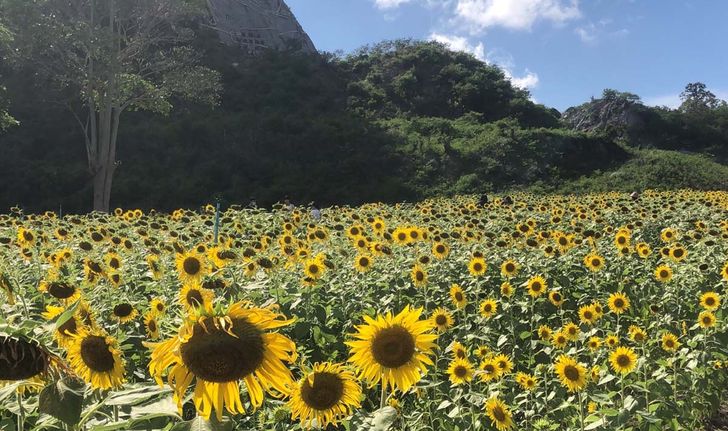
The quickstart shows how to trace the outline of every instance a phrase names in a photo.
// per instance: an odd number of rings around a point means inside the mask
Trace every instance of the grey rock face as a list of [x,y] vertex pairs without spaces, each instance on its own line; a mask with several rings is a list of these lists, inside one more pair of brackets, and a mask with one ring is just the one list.
[[214,24],[224,44],[239,46],[245,51],[252,55],[268,49],[282,50],[293,49],[308,53],[317,53],[316,48],[295,17],[283,0],[207,0]]

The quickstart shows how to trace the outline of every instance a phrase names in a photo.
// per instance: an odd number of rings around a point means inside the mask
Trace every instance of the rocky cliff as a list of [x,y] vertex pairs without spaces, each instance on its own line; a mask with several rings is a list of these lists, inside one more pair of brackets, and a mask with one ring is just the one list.
[[237,45],[247,52],[253,55],[261,51],[271,49],[280,50],[291,49],[309,53],[317,52],[313,43],[283,0],[207,0],[213,21],[223,43],[230,45]]

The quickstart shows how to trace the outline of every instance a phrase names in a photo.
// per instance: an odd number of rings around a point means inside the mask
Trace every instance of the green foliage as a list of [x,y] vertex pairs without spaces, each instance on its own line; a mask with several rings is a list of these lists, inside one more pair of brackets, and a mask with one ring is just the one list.
[[667,190],[671,189],[690,188],[709,190],[723,190],[728,189],[728,166],[717,163],[703,155],[660,150],[637,150],[633,158],[616,170],[600,173],[567,183],[557,188],[563,193],[584,193],[610,191],[631,191],[635,190],[656,189]]

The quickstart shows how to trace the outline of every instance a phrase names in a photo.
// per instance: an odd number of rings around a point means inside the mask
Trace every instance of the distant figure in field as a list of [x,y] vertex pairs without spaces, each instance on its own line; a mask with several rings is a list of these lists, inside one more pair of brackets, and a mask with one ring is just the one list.
[[321,220],[322,215],[321,214],[321,210],[320,210],[315,202],[311,202],[311,216],[313,220],[317,221]]
[[480,196],[478,203],[479,206],[484,206],[488,204],[489,203],[489,199],[487,193],[482,193]]
[[286,195],[284,198],[283,205],[284,209],[288,210],[289,211],[293,211],[294,207],[294,206],[290,201],[289,197]]
[[513,199],[508,195],[503,198],[502,203],[504,205],[512,205],[513,203]]
[[256,197],[251,197],[249,202],[247,206],[248,209],[257,209],[257,202],[255,198]]
[[633,191],[630,195],[630,196],[633,201],[635,201],[639,200],[640,196],[640,195],[637,191]]

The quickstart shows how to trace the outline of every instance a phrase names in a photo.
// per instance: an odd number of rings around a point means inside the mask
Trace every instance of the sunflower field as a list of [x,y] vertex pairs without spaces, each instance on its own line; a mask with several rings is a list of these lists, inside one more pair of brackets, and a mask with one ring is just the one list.
[[728,396],[728,192],[647,191],[638,199],[617,193],[571,196],[519,194],[482,205],[472,196],[436,199],[410,204],[325,208],[319,221],[305,209],[250,210],[234,206],[218,214],[213,206],[167,214],[117,209],[113,214],[29,215],[16,208],[0,218],[0,429],[9,430],[439,430],[701,430]]

